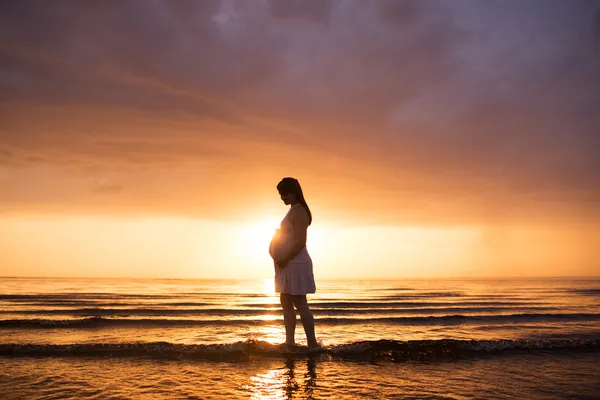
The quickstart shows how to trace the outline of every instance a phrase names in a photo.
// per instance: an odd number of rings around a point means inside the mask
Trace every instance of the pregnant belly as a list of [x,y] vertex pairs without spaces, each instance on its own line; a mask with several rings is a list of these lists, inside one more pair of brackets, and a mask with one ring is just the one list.
[[283,255],[286,250],[289,241],[284,235],[280,234],[276,234],[271,241],[269,248],[269,252],[272,258],[279,258]]

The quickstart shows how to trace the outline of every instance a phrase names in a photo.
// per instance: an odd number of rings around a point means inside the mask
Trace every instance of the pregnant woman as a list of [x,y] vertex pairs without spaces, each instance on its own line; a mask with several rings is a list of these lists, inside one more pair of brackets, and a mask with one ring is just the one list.
[[280,301],[282,306],[286,333],[286,345],[292,348],[295,344],[296,313],[294,307],[299,311],[306,335],[309,349],[319,349],[315,336],[313,315],[308,305],[306,295],[310,293],[315,293],[316,289],[314,280],[312,260],[306,248],[307,230],[312,221],[312,215],[304,198],[302,190],[298,180],[288,177],[282,179],[276,187],[284,204],[290,205],[290,209],[282,221],[271,242],[269,250],[275,265],[275,289],[280,295]]

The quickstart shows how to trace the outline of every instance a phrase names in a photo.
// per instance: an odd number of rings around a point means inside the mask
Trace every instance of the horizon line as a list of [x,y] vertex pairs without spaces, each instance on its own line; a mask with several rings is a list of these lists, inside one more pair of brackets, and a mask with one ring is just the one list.
[[[408,276],[388,277],[380,277],[372,278],[366,277],[344,278],[320,278],[319,280],[353,281],[366,280],[374,281],[411,279],[412,280],[430,280],[434,279],[445,280],[458,280],[462,279],[466,280],[513,279],[600,279],[600,275],[558,275],[556,276],[462,276],[464,277],[454,276],[428,277],[427,276],[415,277]],[[193,280],[216,281],[245,281],[271,279],[269,278],[212,278],[190,277],[127,277],[109,276],[105,277],[95,276],[6,276],[0,276],[0,279],[110,279],[155,280]]]

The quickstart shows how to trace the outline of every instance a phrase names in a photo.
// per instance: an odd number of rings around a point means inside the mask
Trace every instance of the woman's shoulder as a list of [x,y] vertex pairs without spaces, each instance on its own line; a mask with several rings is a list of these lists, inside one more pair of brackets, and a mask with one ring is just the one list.
[[293,218],[298,219],[296,218],[304,219],[308,219],[308,213],[304,206],[300,204],[295,204],[291,206],[289,214],[291,218]]

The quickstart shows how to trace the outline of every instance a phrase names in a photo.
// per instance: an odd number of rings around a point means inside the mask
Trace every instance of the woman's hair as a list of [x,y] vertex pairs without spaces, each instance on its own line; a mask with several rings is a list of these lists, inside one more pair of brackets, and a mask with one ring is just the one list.
[[312,222],[312,214],[307,204],[305,199],[300,185],[297,179],[289,177],[285,177],[278,183],[277,188],[280,194],[294,194],[299,203],[305,208],[308,214],[309,218],[309,226]]

